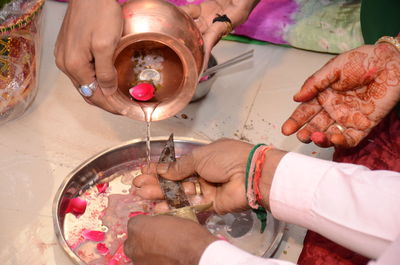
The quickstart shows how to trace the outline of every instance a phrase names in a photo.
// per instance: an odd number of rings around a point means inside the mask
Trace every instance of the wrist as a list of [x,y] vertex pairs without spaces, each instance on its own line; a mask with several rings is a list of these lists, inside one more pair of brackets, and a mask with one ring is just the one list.
[[246,195],[248,204],[256,214],[261,224],[261,233],[266,228],[267,210],[265,209],[269,209],[269,192],[271,188],[273,176],[281,158],[284,156],[285,152],[278,150],[274,150],[272,146],[267,146],[263,144],[256,144],[251,150],[248,157],[246,169],[245,181]]
[[388,36],[384,36],[379,39],[378,40],[375,44],[378,45],[384,45],[389,46],[393,49],[400,53],[400,41],[399,36],[395,37]]
[[211,234],[202,238],[198,238],[194,240],[192,244],[188,244],[189,250],[188,248],[189,252],[191,250],[192,251],[191,255],[185,255],[191,259],[186,261],[182,264],[199,264],[201,258],[208,246],[212,244],[214,242],[220,239],[215,236]]
[[272,185],[273,179],[275,175],[275,172],[283,156],[288,152],[277,149],[272,149],[268,151],[268,157],[265,162],[263,166],[262,175],[260,181],[260,188],[259,186],[260,191],[263,196],[262,197],[261,205],[266,209],[271,212],[269,200],[270,196],[270,192]]

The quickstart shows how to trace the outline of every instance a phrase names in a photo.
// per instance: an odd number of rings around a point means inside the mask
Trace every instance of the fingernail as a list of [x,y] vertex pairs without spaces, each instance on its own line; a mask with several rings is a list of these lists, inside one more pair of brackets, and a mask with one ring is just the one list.
[[169,169],[169,165],[171,164],[168,163],[161,163],[157,165],[157,173],[161,174],[165,174],[167,173]]

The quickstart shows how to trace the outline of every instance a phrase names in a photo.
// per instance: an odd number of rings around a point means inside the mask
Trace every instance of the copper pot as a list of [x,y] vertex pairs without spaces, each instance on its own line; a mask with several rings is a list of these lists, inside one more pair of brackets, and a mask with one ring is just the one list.
[[[180,111],[189,103],[193,96],[201,74],[203,70],[204,60],[204,50],[202,36],[191,17],[174,5],[162,0],[131,0],[123,5],[124,25],[123,34],[114,56],[114,62],[118,75],[118,93],[110,99],[121,110],[121,114],[136,120],[146,120],[142,107],[158,105],[152,116],[152,121],[162,120],[173,116]],[[154,52],[162,55],[163,59],[161,73],[163,82],[156,92],[156,96],[149,102],[144,103],[133,100],[129,94],[129,89],[138,78],[134,71],[135,63],[132,59],[136,53],[143,53],[148,54]]]

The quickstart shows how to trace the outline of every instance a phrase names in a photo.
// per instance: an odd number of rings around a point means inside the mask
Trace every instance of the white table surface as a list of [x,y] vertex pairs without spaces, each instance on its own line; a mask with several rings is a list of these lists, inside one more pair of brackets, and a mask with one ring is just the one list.
[[[47,1],[45,9],[44,33],[39,92],[34,104],[23,116],[0,127],[0,264],[5,265],[45,265],[59,264],[66,265],[73,264],[58,245],[53,228],[51,207],[55,193],[64,178],[83,161],[101,151],[108,148],[134,138],[144,138],[145,130],[145,123],[114,115],[85,103],[66,76],[56,68],[53,56],[54,43],[67,5],[63,3]],[[281,134],[280,129],[281,124],[291,113],[298,104],[292,101],[292,97],[308,76],[318,69],[333,56],[271,45],[252,45],[222,41],[216,47],[213,52],[220,63],[246,50],[255,49],[255,55],[253,59],[220,72],[208,96],[202,100],[189,105],[181,112],[189,116],[185,120],[180,116],[152,124],[152,136],[166,136],[172,132],[177,136],[214,140],[223,137],[242,139],[255,143],[264,143],[273,144],[277,147],[327,159],[331,159],[332,149],[319,149],[314,145],[305,145],[299,142],[295,136],[286,137]],[[290,224],[275,257],[295,262],[301,250],[305,229]]]

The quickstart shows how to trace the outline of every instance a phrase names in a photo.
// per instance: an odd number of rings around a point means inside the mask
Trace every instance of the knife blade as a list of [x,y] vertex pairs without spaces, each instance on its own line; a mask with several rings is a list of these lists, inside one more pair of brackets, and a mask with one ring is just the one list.
[[[166,179],[161,176],[157,173],[157,177],[164,195],[166,201],[170,209],[177,209],[185,207],[190,206],[189,200],[188,200],[183,188],[181,181],[174,181]],[[173,134],[171,134],[164,148],[161,153],[158,163],[170,163],[176,161]]]

